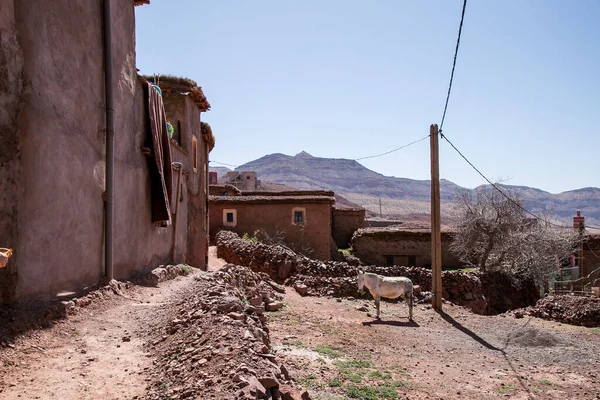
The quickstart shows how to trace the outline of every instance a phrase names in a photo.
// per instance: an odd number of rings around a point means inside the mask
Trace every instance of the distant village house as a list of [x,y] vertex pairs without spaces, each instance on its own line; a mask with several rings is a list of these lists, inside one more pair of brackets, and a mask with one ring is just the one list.
[[[381,266],[403,265],[401,266],[431,267],[431,231],[429,226],[421,223],[402,223],[400,225],[359,229],[352,239],[352,246],[354,254],[365,263]],[[458,267],[462,264],[449,249],[452,238],[452,232],[450,228],[442,227],[442,266],[451,268]]]
[[222,229],[234,231],[241,236],[247,233],[251,235],[258,230],[272,236],[281,236],[284,243],[317,259],[328,260],[332,259],[332,252],[336,252],[338,246],[346,248],[354,231],[364,225],[364,209],[356,210],[338,210],[334,208],[335,198],[332,191],[242,191],[231,185],[210,186],[210,231],[212,236]]

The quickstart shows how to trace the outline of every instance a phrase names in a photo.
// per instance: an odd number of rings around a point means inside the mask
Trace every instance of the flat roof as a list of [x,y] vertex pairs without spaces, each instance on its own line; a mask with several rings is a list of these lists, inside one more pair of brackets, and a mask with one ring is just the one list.
[[280,203],[326,203],[331,204],[335,202],[335,198],[328,196],[258,196],[245,195],[241,196],[209,196],[209,202],[226,204],[239,203],[261,203],[265,204]]

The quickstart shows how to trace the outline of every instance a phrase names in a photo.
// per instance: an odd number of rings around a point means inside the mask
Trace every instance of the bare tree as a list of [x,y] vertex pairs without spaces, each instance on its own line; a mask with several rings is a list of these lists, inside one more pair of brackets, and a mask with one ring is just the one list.
[[492,187],[484,187],[472,192],[461,192],[457,199],[458,222],[451,249],[463,262],[478,268],[483,272],[497,270],[501,270],[514,276],[531,277],[537,285],[545,285],[557,272],[557,263],[569,258],[580,240],[580,235],[570,229],[560,228],[549,222],[549,214],[536,219],[525,212],[520,198],[506,188],[502,188],[506,196]]

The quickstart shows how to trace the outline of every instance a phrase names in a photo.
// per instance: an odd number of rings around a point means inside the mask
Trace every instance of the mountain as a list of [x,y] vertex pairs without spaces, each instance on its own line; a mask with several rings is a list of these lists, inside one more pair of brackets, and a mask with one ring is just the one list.
[[[385,176],[367,168],[356,161],[347,159],[335,159],[315,157],[303,151],[293,156],[277,153],[268,155],[240,166],[236,170],[255,171],[261,180],[266,180],[302,189],[324,189],[331,190],[353,202],[359,204],[376,215],[381,211],[385,216],[407,219],[419,219],[430,212],[430,181]],[[570,224],[577,209],[581,209],[588,225],[600,226],[600,188],[584,188],[557,194],[552,194],[539,189],[522,186],[502,185],[521,196],[527,209],[534,213],[539,213],[545,211],[554,213],[560,221]],[[445,222],[451,222],[455,215],[453,200],[460,190],[468,190],[442,178],[440,185],[440,193],[442,205],[442,216]]]

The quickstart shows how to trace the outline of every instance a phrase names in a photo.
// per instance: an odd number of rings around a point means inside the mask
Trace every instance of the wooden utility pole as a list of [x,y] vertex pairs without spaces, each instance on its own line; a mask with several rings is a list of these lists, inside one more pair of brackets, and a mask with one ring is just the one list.
[[432,305],[435,310],[442,311],[442,285],[441,270],[442,266],[441,245],[441,224],[440,201],[439,161],[439,137],[437,124],[430,125],[430,145],[431,167],[431,239],[432,279],[432,293],[433,291]]
[[380,218],[382,218],[382,207],[381,198],[379,198],[379,202],[380,214]]

